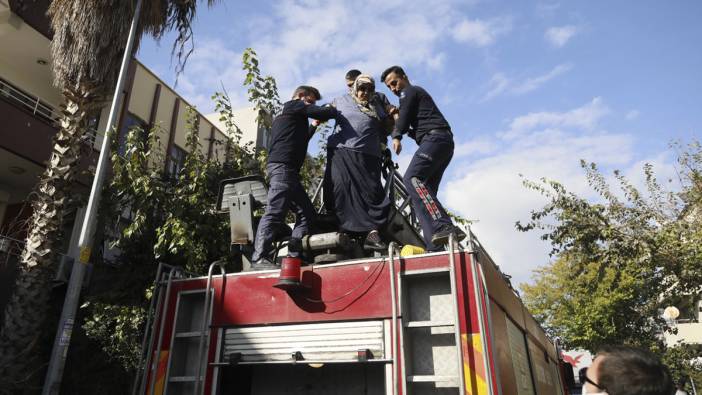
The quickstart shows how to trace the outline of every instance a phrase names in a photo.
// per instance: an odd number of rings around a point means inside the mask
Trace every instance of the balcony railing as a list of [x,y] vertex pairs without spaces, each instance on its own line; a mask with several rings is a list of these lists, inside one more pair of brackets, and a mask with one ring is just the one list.
[[2,78],[0,78],[0,96],[15,105],[33,114],[46,122],[55,126],[57,125],[60,118],[60,112],[53,106],[35,96],[21,90]]
[[[0,77],[0,97],[12,104],[34,115],[50,125],[58,128],[61,117],[60,110],[37,97],[26,92],[18,88],[6,80]],[[84,137],[84,142],[89,145],[94,144],[97,134],[97,124],[99,120],[99,112],[90,123],[90,128]]]

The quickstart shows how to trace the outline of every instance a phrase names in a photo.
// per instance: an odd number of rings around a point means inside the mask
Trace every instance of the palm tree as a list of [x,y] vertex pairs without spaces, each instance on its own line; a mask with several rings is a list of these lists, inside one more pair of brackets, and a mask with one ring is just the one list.
[[[59,131],[54,138],[51,157],[37,187],[37,196],[32,203],[33,211],[13,295],[5,310],[0,335],[0,389],[11,391],[39,374],[46,365],[43,357],[36,352],[36,346],[49,305],[49,282],[52,265],[56,258],[57,241],[60,237],[62,212],[71,198],[71,188],[77,175],[81,144],[87,129],[89,117],[104,106],[116,81],[120,60],[123,54],[136,1],[114,0],[52,0],[48,10],[54,35],[51,44],[54,84],[61,89],[65,101]],[[197,0],[148,0],[143,3],[137,37],[146,32],[159,39],[166,31],[175,30],[178,34],[171,53],[178,58],[176,70],[180,74],[193,48],[191,23],[195,15]],[[207,5],[212,5],[215,0],[207,0]]]

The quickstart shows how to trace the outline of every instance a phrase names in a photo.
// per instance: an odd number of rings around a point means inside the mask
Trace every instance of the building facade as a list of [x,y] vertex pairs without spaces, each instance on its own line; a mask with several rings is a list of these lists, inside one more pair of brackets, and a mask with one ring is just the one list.
[[[26,221],[32,214],[28,202],[50,156],[53,136],[57,133],[62,97],[60,90],[52,85],[50,43],[51,35],[46,11],[50,0],[23,1],[17,0],[0,0],[0,221],[0,308],[13,280],[14,265],[26,235]],[[183,164],[186,151],[186,125],[189,103],[151,71],[136,59],[132,59],[129,69],[124,98],[120,106],[117,128],[121,142],[125,139],[129,128],[137,125],[146,128],[158,125],[163,162],[159,164],[166,172],[175,174]],[[109,100],[99,113],[93,115],[81,165],[85,171],[95,167],[106,128],[110,104]],[[226,134],[203,114],[197,113],[201,150],[206,157],[223,159]],[[64,229],[66,242],[60,254],[76,258],[77,254],[70,246],[75,246],[82,217],[79,211],[67,216]],[[89,190],[93,177],[85,175],[79,178],[76,188]]]

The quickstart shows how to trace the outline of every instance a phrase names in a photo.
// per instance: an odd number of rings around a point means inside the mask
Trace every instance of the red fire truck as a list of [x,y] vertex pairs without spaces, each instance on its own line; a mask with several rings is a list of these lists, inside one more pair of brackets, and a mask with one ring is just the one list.
[[[134,384],[133,394],[415,394],[471,394],[538,395],[566,394],[559,352],[521,302],[509,282],[470,231],[464,246],[451,240],[447,252],[412,255],[408,248],[401,252],[393,241],[386,256],[368,257],[302,267],[297,288],[278,287],[280,270],[225,273],[223,263],[212,263],[207,277],[192,277],[180,269],[162,264],[158,271],[147,332],[144,337],[142,371]],[[251,242],[252,229],[242,225],[241,213],[232,213],[236,207],[255,207],[256,196],[266,195],[251,185],[223,200],[230,208],[233,241]],[[329,236],[307,241],[308,248],[322,245],[327,258],[330,251]],[[242,221],[250,224],[249,212]],[[247,199],[232,199],[236,195]]]

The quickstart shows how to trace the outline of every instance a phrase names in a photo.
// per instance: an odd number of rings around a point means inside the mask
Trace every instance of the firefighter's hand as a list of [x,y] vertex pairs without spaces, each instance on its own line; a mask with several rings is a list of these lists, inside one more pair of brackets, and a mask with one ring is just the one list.
[[316,119],[313,119],[311,123],[312,126],[316,128],[317,127],[321,124],[321,121]]
[[401,139],[394,138],[393,141],[393,151],[398,155],[399,155],[402,149]]

